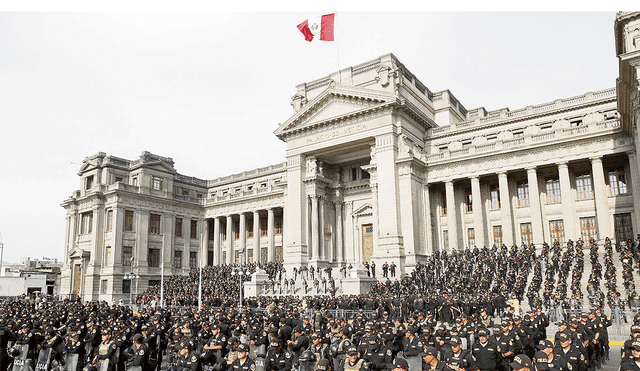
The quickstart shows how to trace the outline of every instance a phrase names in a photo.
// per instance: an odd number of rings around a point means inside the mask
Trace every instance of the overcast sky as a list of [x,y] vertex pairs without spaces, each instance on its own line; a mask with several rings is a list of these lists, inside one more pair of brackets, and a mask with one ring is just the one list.
[[449,89],[468,110],[482,106],[489,110],[504,108],[514,109],[614,87],[618,71],[613,32],[615,9],[609,12],[498,12],[370,12],[338,11],[336,19],[336,43],[307,42],[295,26],[310,17],[332,12],[332,8],[318,11],[229,13],[207,11],[146,13],[72,13],[58,12],[0,13],[0,231],[5,248],[4,261],[18,262],[21,257],[63,257],[66,212],[59,205],[81,185],[77,173],[84,158],[99,152],[134,160],[144,151],[174,158],[176,170],[185,175],[211,179],[284,161],[285,146],[272,132],[293,113],[290,103],[297,84],[323,77],[334,71],[392,53],[433,92]]

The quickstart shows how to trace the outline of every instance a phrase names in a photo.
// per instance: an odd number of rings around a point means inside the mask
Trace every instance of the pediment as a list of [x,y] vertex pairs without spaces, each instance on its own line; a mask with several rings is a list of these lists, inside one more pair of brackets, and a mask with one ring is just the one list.
[[76,247],[76,248],[70,251],[69,256],[70,259],[84,259],[82,258],[88,259],[90,256],[90,252],[88,251],[83,250]]
[[177,172],[176,171],[175,168],[164,162],[159,160],[155,160],[157,161],[149,161],[142,163],[141,163],[136,166],[131,166],[131,170],[137,169],[135,168],[143,167],[147,169],[151,169],[159,171],[166,172],[173,174]]
[[359,216],[373,215],[373,209],[372,205],[367,203],[368,204],[365,204],[360,207],[352,212],[352,216],[358,215]]
[[334,85],[336,86],[330,86],[290,118],[277,129],[274,134],[279,137],[302,130],[306,130],[315,126],[328,124],[346,117],[367,112],[396,101],[392,95],[383,92],[349,86]]

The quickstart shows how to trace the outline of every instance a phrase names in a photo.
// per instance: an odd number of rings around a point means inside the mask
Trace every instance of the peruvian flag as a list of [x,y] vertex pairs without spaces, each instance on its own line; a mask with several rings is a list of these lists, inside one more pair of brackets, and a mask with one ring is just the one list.
[[315,39],[318,39],[324,41],[334,41],[334,29],[335,13],[324,15],[306,20],[297,26],[305,37],[306,41],[310,42]]

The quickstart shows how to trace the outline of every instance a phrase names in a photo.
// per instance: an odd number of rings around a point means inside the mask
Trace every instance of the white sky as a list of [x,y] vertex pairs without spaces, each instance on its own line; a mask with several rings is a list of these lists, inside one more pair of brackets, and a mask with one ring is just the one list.
[[[613,87],[618,73],[613,31],[616,8],[605,12],[478,12],[456,13],[453,8],[437,13],[403,7],[401,2],[390,2],[369,12],[342,11],[340,6],[330,6],[326,9],[267,12],[219,12],[185,3],[180,14],[169,6],[153,8],[167,10],[159,13],[107,13],[98,8],[96,12],[51,12],[47,3],[36,12],[0,12],[0,228],[5,248],[3,261],[18,262],[21,257],[63,257],[66,212],[59,204],[81,185],[77,173],[84,157],[101,152],[135,161],[144,150],[173,158],[180,174],[211,179],[284,161],[285,146],[272,132],[293,113],[290,103],[297,84],[323,77],[338,69],[359,64],[391,52],[433,92],[450,89],[468,110],[484,105],[488,111],[505,107],[515,109]],[[295,26],[307,18],[332,12],[337,8],[336,43],[306,42]],[[74,5],[54,10],[88,10]],[[141,10],[125,6],[115,10]],[[473,5],[459,9],[478,10]]]

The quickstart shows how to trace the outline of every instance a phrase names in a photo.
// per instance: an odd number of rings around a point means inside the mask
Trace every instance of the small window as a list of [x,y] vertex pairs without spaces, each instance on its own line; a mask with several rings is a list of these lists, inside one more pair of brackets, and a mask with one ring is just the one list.
[[253,189],[253,185],[248,185],[247,187],[247,191],[252,191]]
[[605,120],[613,120],[618,118],[618,113],[614,111],[615,112],[606,112],[604,115]]
[[131,286],[132,280],[130,279],[123,279],[122,284],[122,292],[123,294],[127,294],[131,293]]
[[358,179],[358,174],[357,176],[358,171],[357,173],[358,168],[352,168],[351,171],[351,180],[354,181]]
[[93,186],[94,181],[94,177],[92,174],[91,176],[87,176],[85,180],[85,189],[88,190],[92,188]]
[[178,268],[178,269],[182,268],[182,251],[180,251],[176,250],[174,253],[174,268]]
[[132,180],[132,185],[134,186],[138,186],[138,179],[137,177],[133,177]]
[[264,182],[260,184],[260,187],[263,188],[267,188],[267,184],[268,183]]
[[113,228],[113,210],[111,209],[109,210],[107,210],[106,223],[106,230],[107,232],[111,232]]
[[241,188],[239,187],[235,189],[235,193],[238,194],[241,192]]
[[440,152],[444,152],[448,150],[448,146],[440,146],[439,149]]
[[582,125],[582,120],[573,120],[575,121],[571,121],[570,124],[571,127],[577,127],[581,125]]
[[130,246],[123,246],[122,255],[122,265],[125,266],[130,266],[131,264],[132,252],[133,248]]
[[466,142],[462,142],[462,147],[463,149],[466,148],[470,147],[472,145],[472,141],[464,141]]
[[134,221],[134,212],[130,210],[126,210],[125,212],[124,229],[126,231],[133,231]]
[[520,138],[524,137],[524,132],[522,131],[515,131],[517,132],[513,132],[513,137],[516,138]]
[[198,256],[197,252],[190,252],[189,261],[189,265],[190,269],[194,269],[198,267],[198,260],[197,256]]
[[149,248],[148,251],[148,263],[149,267],[159,267],[160,265],[160,259],[161,255],[160,253],[160,249],[156,248]]
[[157,214],[150,214],[149,223],[149,233],[152,234],[160,234],[161,227],[161,216]]
[[175,237],[182,237],[183,234],[182,229],[182,218],[176,218],[175,221]]
[[192,220],[190,226],[190,237],[193,238],[197,238],[197,236],[198,224],[196,220]]
[[551,131],[552,131],[552,125],[544,125],[540,127],[542,133],[547,133]]
[[370,173],[364,170],[361,170],[361,178],[364,179],[369,179],[370,177]]
[[226,196],[228,193],[228,192],[229,191],[225,190],[223,191],[222,192],[222,196]]
[[101,280],[101,293],[103,294],[107,294],[107,290],[108,280],[104,279],[105,280]]
[[182,196],[189,196],[189,190],[187,189],[182,189]]
[[154,190],[158,190],[158,191],[162,189],[162,179],[157,177],[153,177],[152,180],[152,187]]
[[473,211],[472,204],[473,206],[472,197],[472,193],[470,188],[466,188],[468,189],[465,189],[465,200],[466,212],[471,212]]
[[497,141],[497,136],[493,135],[495,136],[488,136],[487,138],[487,142],[489,143],[493,143]]
[[117,177],[116,175],[114,183],[115,182],[123,182],[123,177]]

